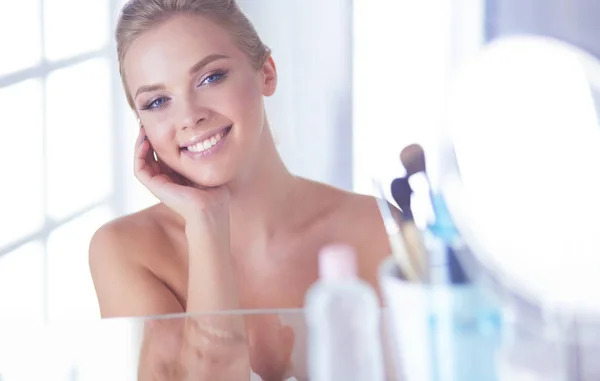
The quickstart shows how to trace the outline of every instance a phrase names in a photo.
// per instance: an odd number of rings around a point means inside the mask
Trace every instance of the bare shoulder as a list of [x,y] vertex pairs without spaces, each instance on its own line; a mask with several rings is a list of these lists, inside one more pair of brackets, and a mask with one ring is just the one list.
[[371,241],[379,242],[383,241],[383,245],[387,245],[387,237],[375,197],[371,196],[347,191],[317,182],[307,181],[307,191],[305,191],[307,198],[311,199],[311,204],[319,211],[316,215],[318,222],[337,227],[336,231],[341,237],[337,237],[342,239],[350,237],[367,238]]
[[323,184],[315,183],[315,194],[326,201],[322,208],[327,211],[317,225],[328,232],[328,240],[352,245],[357,251],[361,275],[375,286],[377,286],[377,274],[380,263],[390,254],[389,242],[375,197],[351,192],[328,186]]
[[168,237],[165,230],[164,207],[159,204],[136,213],[119,218],[108,223],[99,228],[91,239],[89,250],[89,264],[101,311],[103,317],[112,316],[137,316],[171,312],[174,307],[169,297],[162,288],[160,280],[149,270],[148,263],[168,242]]
[[375,197],[359,194],[351,193],[346,196],[345,200],[341,205],[338,211],[338,218],[340,222],[345,228],[343,233],[356,249],[358,254],[359,268],[361,268],[361,275],[368,281],[379,291],[378,273],[380,265],[391,252],[390,244],[381,215],[379,211]]
[[388,254],[389,244],[382,218],[377,205],[377,200],[372,196],[354,193],[347,193],[343,201],[337,210],[336,217],[340,224],[344,225],[346,233],[355,238],[354,243],[358,250],[374,252],[384,252]]
[[139,257],[145,248],[152,248],[154,244],[164,236],[164,228],[161,219],[161,205],[156,205],[138,212],[118,218],[103,225],[94,234],[90,243],[90,262],[96,263],[108,260],[132,261],[136,262],[143,259]]

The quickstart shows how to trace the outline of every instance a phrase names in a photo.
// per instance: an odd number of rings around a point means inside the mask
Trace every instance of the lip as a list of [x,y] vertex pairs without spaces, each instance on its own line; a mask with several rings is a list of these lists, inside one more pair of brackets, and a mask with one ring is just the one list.
[[185,148],[203,141],[221,132],[224,132],[232,127],[232,125],[231,125],[224,127],[210,131],[208,131],[200,135],[195,136],[189,140],[182,144],[180,146],[181,149]]
[[[222,138],[215,145],[208,149],[198,152],[192,152],[184,147],[180,148],[181,155],[193,160],[205,160],[213,156],[220,151],[227,142],[231,131],[232,127],[226,127],[226,128],[212,131],[212,134],[217,134],[221,132],[223,133]],[[203,134],[204,138],[205,139],[213,135],[208,134],[210,135]],[[201,142],[202,140],[198,140]]]

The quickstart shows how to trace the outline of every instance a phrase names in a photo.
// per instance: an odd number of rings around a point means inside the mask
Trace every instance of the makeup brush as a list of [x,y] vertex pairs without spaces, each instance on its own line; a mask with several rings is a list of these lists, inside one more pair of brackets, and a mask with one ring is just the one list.
[[413,191],[408,181],[408,177],[403,177],[394,179],[391,184],[391,192],[392,196],[400,208],[402,212],[402,216],[404,221],[410,220],[414,220],[411,208],[411,198]]
[[411,198],[413,191],[408,181],[408,177],[403,177],[392,180],[391,188],[391,192],[394,199],[402,211],[403,222],[401,226],[401,231],[404,238],[405,244],[411,258],[415,259],[418,265],[418,269],[420,276],[423,281],[428,281],[428,269],[427,252],[422,241],[422,234],[415,224],[411,207]]
[[399,206],[403,213],[404,222],[402,226],[402,230],[407,246],[413,257],[418,258],[420,270],[425,279],[429,280],[428,256],[427,251],[423,242],[423,237],[421,232],[418,228],[415,223],[411,205],[411,199],[413,192],[409,182],[410,177],[420,172],[426,173],[426,165],[424,151],[420,145],[416,144],[412,144],[405,147],[400,154],[400,160],[406,171],[406,176],[394,180],[391,185],[392,196]]
[[416,282],[421,281],[421,275],[415,264],[415,257],[411,257],[412,254],[401,232],[400,222],[395,219],[388,203],[385,198],[383,190],[378,182],[372,179],[373,186],[377,191],[376,201],[381,217],[382,217],[390,245],[393,257],[402,274],[407,281]]
[[[423,148],[417,144],[411,144],[403,149],[400,155],[400,159],[407,173],[406,178],[408,179],[415,174],[422,173],[427,181],[428,185],[431,185],[427,175],[426,160]],[[452,283],[464,283],[468,281],[464,271],[457,258],[451,242],[445,242],[449,277]],[[435,226],[430,226],[430,231],[437,231],[437,234],[444,234],[444,230],[448,230],[446,224],[450,217],[444,202],[437,202],[443,200],[438,196],[433,196],[429,190],[429,197],[433,206],[435,215]],[[413,223],[409,225],[410,234],[414,234],[411,229],[416,228],[413,219]],[[410,208],[410,201],[407,206]],[[407,242],[411,239],[406,238]]]
[[425,154],[423,148],[418,144],[412,144],[407,146],[401,151],[400,156],[400,160],[404,167],[407,173],[405,178],[409,178],[416,173],[422,172],[426,175],[426,165]]

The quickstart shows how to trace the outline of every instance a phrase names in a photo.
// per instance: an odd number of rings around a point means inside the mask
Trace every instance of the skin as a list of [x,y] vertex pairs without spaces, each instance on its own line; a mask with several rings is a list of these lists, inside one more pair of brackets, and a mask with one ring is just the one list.
[[[126,317],[236,309],[273,308],[299,308],[303,306],[305,292],[318,277],[317,258],[319,249],[330,243],[347,243],[357,250],[359,275],[378,289],[377,268],[390,251],[386,234],[374,198],[344,191],[292,175],[286,168],[277,152],[265,114],[263,98],[275,93],[277,82],[276,66],[271,58],[257,71],[225,29],[199,16],[177,15],[143,34],[131,45],[124,62],[127,90],[132,94],[141,126],[135,149],[135,175],[160,200],[159,204],[108,223],[96,232],[90,246],[90,266],[103,317]],[[282,379],[289,362],[295,339],[290,327],[282,326],[276,316],[245,318],[190,318],[146,324],[140,363],[140,379],[183,379],[193,373],[197,379],[247,379],[250,365],[265,381]],[[212,155],[195,160],[181,153],[180,145],[199,135],[232,126],[221,147]],[[219,346],[208,336],[194,335],[198,330],[228,332],[230,340]],[[192,74],[190,68],[212,54],[227,57],[214,60]],[[163,88],[135,95],[140,87],[161,83]],[[162,367],[147,365],[161,362]],[[150,102],[155,108],[145,109]]]

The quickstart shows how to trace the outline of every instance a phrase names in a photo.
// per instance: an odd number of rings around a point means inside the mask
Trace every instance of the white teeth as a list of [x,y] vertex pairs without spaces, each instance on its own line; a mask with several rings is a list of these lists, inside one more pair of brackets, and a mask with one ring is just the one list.
[[219,133],[207,139],[202,142],[197,143],[193,145],[188,146],[187,149],[191,152],[202,152],[205,150],[209,149],[215,145],[222,139],[223,135],[223,133]]
[[187,147],[187,149],[191,152],[200,152],[204,151],[204,147],[202,143],[197,143],[199,144],[192,145]]

